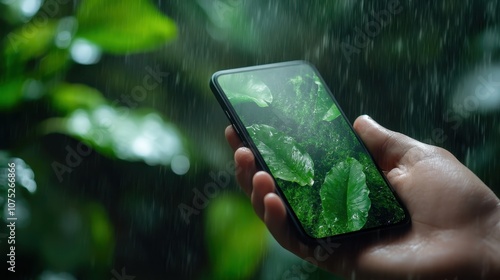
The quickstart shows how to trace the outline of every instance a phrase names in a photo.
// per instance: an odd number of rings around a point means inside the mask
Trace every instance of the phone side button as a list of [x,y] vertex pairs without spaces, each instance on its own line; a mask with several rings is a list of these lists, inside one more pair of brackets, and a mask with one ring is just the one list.
[[232,119],[230,115],[227,110],[224,110],[225,113],[228,119],[231,123],[233,123]]
[[240,138],[241,140],[241,136],[240,132],[234,124],[232,124],[232,126],[235,131]]
[[232,125],[232,126],[234,130],[235,131],[242,142],[243,146],[248,147],[248,145],[246,141],[244,139],[237,127],[233,124]]
[[234,123],[233,120],[227,110],[224,111],[226,115],[231,123],[232,126],[234,130],[237,134],[240,139],[242,139],[242,142],[245,147],[248,147],[247,143],[245,142],[247,141],[244,141],[242,136],[240,132]]
[[226,109],[225,111],[224,111],[233,128],[237,133],[239,136],[239,132],[234,124],[233,120],[231,116]]

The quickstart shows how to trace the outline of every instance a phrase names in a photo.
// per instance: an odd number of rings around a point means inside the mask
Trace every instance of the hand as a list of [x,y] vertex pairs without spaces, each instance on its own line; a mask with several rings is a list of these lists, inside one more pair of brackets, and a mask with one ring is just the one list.
[[354,128],[365,144],[410,213],[412,222],[410,227],[398,233],[392,232],[357,238],[344,242],[325,260],[317,260],[317,253],[314,248],[301,243],[296,236],[296,231],[288,221],[285,207],[281,199],[274,191],[275,187],[273,179],[268,173],[261,171],[257,172],[252,152],[243,146],[231,126],[226,129],[226,138],[235,152],[238,183],[249,196],[256,213],[263,220],[274,237],[284,248],[309,261],[314,260],[321,267],[336,274],[368,278],[406,278],[410,276],[414,278],[461,279],[500,279],[500,201],[496,196],[483,182],[446,150],[433,146],[424,144],[404,135],[386,129],[367,116],[361,116],[354,122]]

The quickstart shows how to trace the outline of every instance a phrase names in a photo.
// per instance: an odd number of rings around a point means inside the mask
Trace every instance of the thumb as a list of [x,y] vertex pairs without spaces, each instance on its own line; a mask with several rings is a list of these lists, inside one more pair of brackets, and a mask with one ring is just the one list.
[[405,135],[389,130],[380,125],[367,115],[364,115],[357,118],[353,125],[354,128],[375,160],[382,170],[387,171],[396,167],[403,160],[406,153],[411,149],[417,147],[423,148],[426,145]]

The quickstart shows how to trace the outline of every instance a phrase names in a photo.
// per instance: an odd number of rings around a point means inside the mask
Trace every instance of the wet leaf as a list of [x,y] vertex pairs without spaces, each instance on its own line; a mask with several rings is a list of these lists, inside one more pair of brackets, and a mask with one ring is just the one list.
[[322,120],[327,121],[331,121],[335,119],[341,115],[341,114],[337,106],[335,104],[330,107],[330,108],[325,114],[322,119]]
[[277,178],[288,181],[295,182],[302,186],[308,185],[311,186],[314,184],[314,164],[309,154],[301,149],[296,141],[292,137],[288,136],[272,127],[265,125],[253,125],[247,128],[251,137],[265,160],[273,175]]
[[336,104],[332,104],[333,101],[330,95],[325,88],[322,82],[317,75],[313,74],[314,83],[317,87],[315,96],[312,97],[316,99],[315,109],[314,112],[316,116],[316,119],[320,119],[324,121],[332,121],[337,118],[341,114]]
[[56,109],[64,113],[70,113],[78,109],[89,109],[96,108],[106,103],[105,99],[99,91],[86,85],[80,84],[75,84],[61,83],[55,88],[50,96],[52,103]]
[[221,86],[226,94],[228,98],[233,105],[246,102],[254,102],[260,107],[266,107],[273,101],[273,97],[269,88],[261,81],[257,80],[254,76],[245,73],[241,74],[224,75],[219,77],[218,81]]
[[296,98],[301,99],[300,105],[293,109],[293,113],[297,115],[299,119],[318,122],[321,121],[332,121],[341,115],[340,111],[325,88],[322,81],[320,80],[318,76],[313,73],[310,75],[304,76],[300,75],[291,79],[290,82],[294,89]]
[[366,184],[366,176],[362,170],[363,168],[359,162],[353,158],[349,158],[333,167],[328,173],[322,186],[320,192],[322,202],[323,212],[327,225],[331,227],[336,234],[359,230],[365,225],[371,205],[371,201],[369,197],[369,190]]
[[212,265],[212,275],[211,279],[247,279],[254,274],[259,265],[266,247],[266,230],[265,226],[256,216],[250,203],[246,198],[234,195],[229,195],[216,198],[210,202],[207,212],[205,227],[205,231],[208,251]]
[[92,0],[86,0],[80,5],[77,16],[79,26],[77,37],[82,37],[96,44],[107,52],[118,54],[146,51],[160,46],[176,38],[177,30],[175,23],[155,8],[149,0],[112,0],[108,1]]
[[150,165],[164,165],[169,166],[175,156],[183,155],[187,154],[182,135],[174,125],[164,121],[156,112],[139,112],[126,108],[115,108],[107,105],[103,105],[89,110],[78,109],[71,113],[64,121],[65,124],[62,132],[75,137],[90,145],[92,148],[105,155],[129,161],[142,161]]

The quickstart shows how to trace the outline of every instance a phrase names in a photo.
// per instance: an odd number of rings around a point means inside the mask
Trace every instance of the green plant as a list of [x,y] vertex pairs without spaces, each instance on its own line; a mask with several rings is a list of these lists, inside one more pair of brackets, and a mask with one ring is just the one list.
[[320,79],[311,68],[305,65],[299,65],[270,73],[268,69],[223,75],[219,77],[220,84],[238,113],[249,134],[305,231],[310,235],[318,238],[355,231],[368,227],[377,227],[386,223],[398,222],[405,216],[403,211],[368,155],[357,139],[335,103]]
[[259,107],[266,107],[273,101],[273,97],[267,85],[251,76],[249,77],[243,74],[230,75],[222,76],[219,80],[220,85],[224,88],[228,98],[232,104],[236,104],[251,101],[255,102]]
[[299,144],[291,137],[286,135],[272,127],[267,125],[260,125],[256,124],[246,128],[264,158],[274,176],[283,180],[297,183],[302,186],[308,185],[311,186],[314,184],[314,163],[310,156],[300,148]]
[[369,197],[370,192],[366,184],[366,177],[362,170],[363,166],[358,161],[353,158],[348,159],[335,165],[328,173],[324,182],[320,189],[323,211],[323,216],[328,226],[331,230],[332,234],[336,234],[354,231],[361,229],[365,225],[371,205],[371,201]]
[[211,279],[221,279],[225,278],[234,279],[246,279],[253,275],[262,258],[262,248],[266,243],[266,228],[262,221],[259,220],[255,214],[250,203],[246,197],[232,194],[234,195],[225,195],[214,199],[210,204],[207,210],[205,228],[207,248],[210,260],[213,265],[209,274]]
[[[15,200],[21,210],[16,213],[19,221],[26,221],[16,229],[19,239],[16,243],[23,268],[20,278],[46,278],[38,275],[44,271],[56,270],[71,273],[76,278],[109,279],[111,267],[116,260],[116,245],[119,228],[116,212],[98,191],[113,193],[114,203],[120,203],[121,195],[129,186],[119,182],[121,176],[114,176],[102,166],[123,168],[136,162],[167,166],[171,166],[172,158],[181,151],[187,152],[187,144],[179,129],[155,109],[139,109],[113,97],[115,93],[134,99],[132,94],[116,87],[110,82],[103,86],[96,82],[89,82],[87,72],[95,71],[94,65],[86,65],[81,58],[89,55],[95,58],[90,64],[99,64],[99,57],[136,54],[156,49],[174,40],[177,35],[177,27],[173,20],[162,14],[150,0],[118,0],[107,1],[84,0],[76,2],[65,1],[5,1],[1,3],[2,40],[0,47],[0,115],[7,134],[2,134],[0,146],[0,170],[10,162],[16,162],[18,182]],[[24,5],[40,2],[38,12],[29,20],[15,20],[11,9],[20,2]],[[163,71],[148,74],[148,93],[154,95],[154,89],[160,85]],[[115,67],[107,67],[106,82],[127,80]],[[0,180],[0,195],[6,197],[5,180]],[[91,174],[98,174],[98,184],[87,181]],[[5,250],[6,242],[0,244],[0,249]],[[145,83],[131,81],[138,87]],[[0,199],[0,207],[8,202]],[[84,172],[88,175],[79,177]]]

